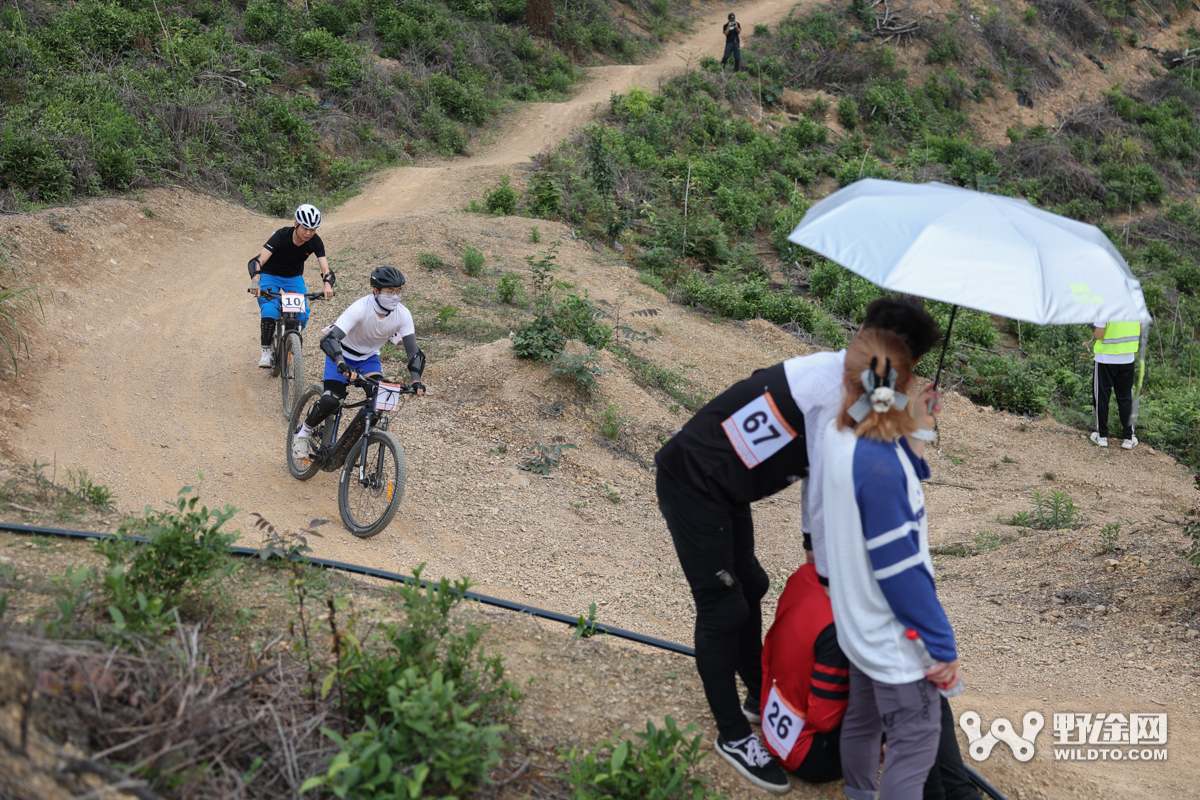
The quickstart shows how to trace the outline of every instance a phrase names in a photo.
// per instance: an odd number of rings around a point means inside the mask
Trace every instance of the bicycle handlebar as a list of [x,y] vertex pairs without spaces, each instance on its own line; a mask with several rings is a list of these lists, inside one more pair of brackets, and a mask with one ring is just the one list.
[[[278,299],[280,295],[279,290],[267,288],[268,289],[258,289],[260,296],[267,299]],[[323,292],[311,292],[303,294],[309,300],[325,299]],[[256,287],[249,287],[246,292],[253,294]]]
[[[352,383],[363,388],[367,386],[376,386],[382,382],[386,382],[383,377],[375,378],[365,375],[360,374]],[[399,394],[415,394],[417,391],[408,385],[400,384]]]

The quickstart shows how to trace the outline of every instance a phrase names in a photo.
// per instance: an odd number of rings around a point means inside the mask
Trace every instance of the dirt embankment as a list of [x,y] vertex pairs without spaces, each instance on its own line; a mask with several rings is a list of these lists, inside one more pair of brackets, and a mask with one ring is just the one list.
[[[653,65],[595,69],[581,96],[570,103],[523,106],[477,157],[386,172],[346,206],[329,214],[321,232],[342,278],[335,303],[316,305],[310,330],[322,328],[365,289],[364,276],[375,263],[392,262],[404,269],[421,336],[478,315],[481,344],[430,342],[429,397],[406,404],[395,430],[407,453],[410,477],[403,507],[390,528],[370,541],[354,540],[337,523],[335,475],[296,483],[286,470],[278,385],[257,368],[258,310],[245,294],[244,262],[281,222],[181,190],[154,190],[137,200],[112,199],[2,220],[0,232],[18,244],[26,275],[43,275],[45,324],[33,329],[29,356],[0,395],[0,439],[11,462],[81,469],[112,489],[122,510],[164,505],[203,469],[205,501],[237,505],[242,528],[256,511],[285,529],[298,529],[315,517],[335,520],[315,544],[317,555],[403,571],[427,562],[427,576],[470,574],[481,591],[577,615],[596,601],[600,621],[690,643],[693,607],[655,503],[650,460],[658,441],[688,418],[672,397],[641,387],[614,361],[592,398],[582,398],[543,367],[514,359],[503,329],[517,319],[487,295],[506,271],[530,278],[526,260],[559,239],[558,277],[655,338],[635,351],[710,396],[754,369],[809,349],[768,323],[730,323],[683,310],[641,284],[627,265],[575,238],[566,226],[538,221],[542,244],[529,242],[531,220],[463,214],[464,203],[590,116],[592,107],[634,83],[650,86],[685,63],[676,52],[720,54],[719,15]],[[1054,420],[1030,421],[982,409],[951,395],[928,493],[932,536],[939,542],[971,541],[978,556],[939,556],[939,589],[962,640],[968,690],[954,708],[1017,721],[1030,709],[1047,715],[1034,761],[1020,764],[1001,746],[976,767],[1015,797],[1196,797],[1190,755],[1200,744],[1194,707],[1196,584],[1175,553],[1184,543],[1173,520],[1196,495],[1185,470],[1150,448],[1100,450]],[[560,629],[507,622],[497,634],[516,676],[536,678],[518,723],[546,744],[584,742],[670,714],[715,736],[692,665],[684,658],[638,652],[612,642],[565,647]],[[1146,764],[1054,761],[1052,713],[1132,713],[1158,710],[1169,713],[1169,759]],[[787,492],[756,507],[759,556],[773,580],[768,606],[801,558],[798,495]],[[1080,510],[1079,528],[1023,534],[997,520],[1031,508],[1031,490],[1068,492]],[[578,445],[547,478],[516,469],[530,447],[559,441]],[[485,252],[485,274],[473,280],[456,267],[427,271],[414,266],[417,252],[436,252],[454,266],[468,244]],[[791,4],[766,2],[737,7],[746,24],[778,21]],[[710,758],[702,769],[735,797],[751,794],[722,763]],[[597,419],[614,403],[627,421],[614,442],[601,437]],[[1117,552],[1095,555],[1102,527],[1122,521]],[[320,362],[309,336],[308,374],[315,383]],[[3,515],[20,522],[26,513],[9,507]],[[800,796],[825,797],[828,789],[805,789]]]

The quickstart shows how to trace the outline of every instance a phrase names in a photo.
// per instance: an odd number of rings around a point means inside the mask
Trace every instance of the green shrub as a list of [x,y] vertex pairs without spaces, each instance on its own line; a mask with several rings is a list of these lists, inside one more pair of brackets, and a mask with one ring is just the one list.
[[482,650],[482,639],[486,629],[470,622],[455,622],[450,615],[464,600],[471,583],[464,578],[452,583],[446,578],[420,585],[423,566],[414,571],[415,583],[400,584],[394,591],[396,603],[404,609],[404,622],[377,623],[370,637],[356,646],[349,638],[340,662],[325,680],[325,692],[340,681],[346,711],[358,720],[375,714],[390,701],[389,690],[412,670],[427,678],[438,672],[454,683],[456,700],[476,707],[481,717],[489,720],[510,714],[520,696],[504,675],[503,659],[497,655],[486,655]]
[[1046,385],[1041,376],[1034,373],[1026,363],[1013,355],[998,356],[987,353],[977,353],[969,361],[963,373],[965,381],[964,389],[972,400],[1019,414],[1040,414],[1045,412],[1050,401]]
[[860,123],[860,115],[857,103],[853,96],[847,95],[839,100],[837,106],[837,113],[839,122],[845,129],[853,131],[857,128]]
[[562,202],[562,190],[553,176],[542,170],[531,175],[526,188],[527,204],[531,213],[542,218],[551,218],[559,213]]
[[600,358],[596,347],[590,347],[587,353],[578,355],[562,352],[556,353],[551,371],[551,376],[557,378],[565,378],[574,383],[578,389],[588,395],[597,387],[597,378],[610,371],[600,367]]
[[656,247],[642,251],[634,256],[634,262],[638,269],[649,272],[655,275],[664,275],[676,269],[678,265],[678,257],[674,251],[665,247]]
[[623,416],[621,407],[615,403],[611,403],[602,413],[600,421],[600,426],[602,434],[605,438],[611,441],[616,439],[623,424],[631,418]]
[[858,324],[862,323],[867,305],[886,294],[880,288],[835,263],[823,259],[809,274],[809,290],[816,296],[821,299],[826,309],[835,314],[845,317]]
[[578,339],[595,349],[603,349],[611,342],[613,334],[611,326],[598,320],[602,313],[584,296],[570,294],[563,298],[557,307],[554,319],[557,326],[568,339]]
[[551,316],[544,314],[537,317],[517,330],[512,337],[515,356],[519,358],[545,362],[552,361],[565,345],[566,338],[556,324]]
[[342,37],[349,32],[351,26],[346,14],[341,8],[323,0],[311,6],[310,19],[314,25],[335,37]]
[[718,797],[717,793],[705,789],[705,780],[691,774],[694,767],[706,753],[701,750],[702,735],[698,733],[690,740],[686,737],[695,731],[696,725],[691,725],[681,731],[676,726],[674,719],[668,715],[661,730],[648,721],[646,731],[635,734],[641,742],[608,740],[591,752],[575,748],[558,756],[567,763],[568,773],[562,776],[574,787],[573,797],[579,800],[600,800],[608,798],[645,798],[649,800],[705,800]]
[[522,283],[520,277],[513,273],[507,273],[500,278],[497,288],[497,293],[500,301],[506,304],[511,305],[517,304],[519,299],[523,292]]
[[247,37],[254,42],[264,42],[274,38],[277,32],[288,27],[286,4],[277,0],[251,0],[247,4],[243,19],[243,27]]
[[476,278],[482,274],[484,265],[485,258],[481,251],[472,246],[468,246],[464,252],[463,257],[464,271],[469,275]]
[[751,279],[743,283],[727,282],[709,282],[700,273],[694,272],[679,281],[678,289],[685,298],[711,309],[721,315],[736,319],[759,317],[778,324],[793,322],[815,335],[818,340],[830,345],[844,344],[844,335],[839,325],[806,299],[789,294],[772,292],[765,281]]
[[443,260],[439,255],[432,253],[418,253],[417,260],[418,265],[428,270],[432,270],[440,268],[444,266]]
[[804,148],[827,143],[829,131],[826,126],[805,116],[800,118],[793,124],[784,128],[781,136],[785,142],[797,148]]
[[484,199],[484,204],[489,214],[510,215],[516,212],[519,197],[517,192],[511,185],[511,181],[509,175],[504,175],[498,182],[485,192]]
[[501,762],[501,733],[508,729],[505,725],[481,724],[477,722],[478,704],[461,702],[459,689],[438,670],[427,676],[410,666],[387,687],[386,701],[373,709],[373,714],[365,719],[366,728],[345,739],[326,727],[320,730],[340,748],[325,775],[309,778],[301,787],[301,793],[323,786],[337,796],[403,800],[432,794],[459,797],[481,787],[490,771]]
[[[102,575],[102,592],[116,629],[137,632],[157,632],[172,608],[188,614],[209,611],[225,592],[223,582],[237,569],[228,549],[239,537],[237,533],[228,533],[220,529],[237,511],[230,506],[216,512],[198,504],[198,495],[191,486],[181,489],[174,508],[154,513],[147,507],[144,517],[130,519],[122,524],[116,537],[97,541],[96,550],[109,561]],[[144,537],[144,543],[132,537]]]
[[942,64],[956,61],[961,58],[964,52],[963,44],[955,34],[948,27],[944,27],[933,38],[926,53],[926,62],[932,64]]

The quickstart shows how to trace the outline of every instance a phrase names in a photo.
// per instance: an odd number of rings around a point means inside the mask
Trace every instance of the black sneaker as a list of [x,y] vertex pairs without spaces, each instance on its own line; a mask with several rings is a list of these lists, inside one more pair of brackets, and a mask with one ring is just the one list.
[[759,787],[774,793],[785,793],[791,788],[787,774],[761,743],[758,737],[753,734],[747,738],[736,743],[730,743],[719,735],[714,746],[717,753],[724,758],[744,777]]
[[756,698],[752,696],[748,696],[742,707],[742,712],[748,721],[753,724],[761,724],[761,708],[760,701]]

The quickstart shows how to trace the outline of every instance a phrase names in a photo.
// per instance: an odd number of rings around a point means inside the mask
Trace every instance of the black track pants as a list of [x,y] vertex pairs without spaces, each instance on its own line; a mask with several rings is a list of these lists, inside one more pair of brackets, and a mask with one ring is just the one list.
[[735,72],[740,71],[740,42],[735,40],[727,42],[721,65],[724,66],[731,56],[734,58]]
[[696,605],[695,651],[697,668],[720,733],[727,741],[736,741],[753,733],[741,709],[735,675],[740,676],[751,697],[760,698],[762,686],[762,626],[761,603],[770,581],[754,554],[753,524],[749,505],[729,507],[697,494],[678,483],[660,468],[657,477],[658,501]]
[[1134,436],[1132,390],[1136,375],[1136,363],[1119,364],[1095,363],[1094,378],[1094,396],[1096,412],[1096,430],[1101,437],[1107,438],[1108,430],[1110,394],[1115,393],[1122,430],[1122,439],[1130,439]]

